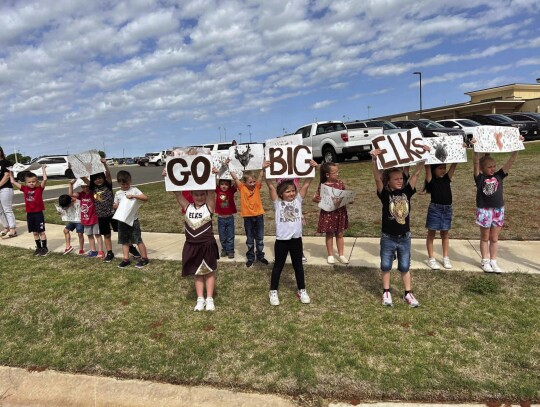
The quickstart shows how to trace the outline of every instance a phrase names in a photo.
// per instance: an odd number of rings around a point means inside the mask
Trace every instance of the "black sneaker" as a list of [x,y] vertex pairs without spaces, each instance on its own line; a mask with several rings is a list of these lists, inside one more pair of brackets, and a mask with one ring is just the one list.
[[135,246],[131,245],[130,244],[129,251],[129,252],[133,257],[138,259],[141,258],[141,255]]
[[246,263],[246,267],[249,268],[251,268],[253,265],[253,261],[249,261],[249,259]]
[[41,246],[40,248],[36,248],[33,254],[33,256],[40,256],[41,254]]
[[42,247],[40,251],[39,256],[42,256],[43,257],[48,255],[49,251],[47,247]]
[[269,265],[269,261],[267,259],[263,258],[261,259],[258,260],[258,261],[265,265]]
[[131,262],[128,260],[124,260],[120,263],[119,263],[117,267],[120,268],[124,268],[130,265]]
[[112,253],[107,253],[106,257],[103,260],[103,262],[110,263],[114,258],[114,254]]
[[233,259],[235,257],[235,253],[233,252],[229,252],[227,255],[227,256],[229,259]]
[[149,264],[149,259],[141,258],[137,263],[135,266],[137,268],[143,268],[145,266]]
[[223,258],[227,257],[227,252],[224,250],[222,250],[220,254],[220,257]]

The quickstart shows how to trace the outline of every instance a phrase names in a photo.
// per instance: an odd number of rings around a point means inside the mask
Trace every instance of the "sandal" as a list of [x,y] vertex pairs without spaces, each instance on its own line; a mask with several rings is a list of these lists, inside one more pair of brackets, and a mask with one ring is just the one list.
[[3,237],[8,234],[9,230],[2,230],[0,233],[0,237]]
[[18,236],[17,233],[18,232],[13,232],[15,233],[8,233],[2,236],[2,239],[6,239],[13,238]]

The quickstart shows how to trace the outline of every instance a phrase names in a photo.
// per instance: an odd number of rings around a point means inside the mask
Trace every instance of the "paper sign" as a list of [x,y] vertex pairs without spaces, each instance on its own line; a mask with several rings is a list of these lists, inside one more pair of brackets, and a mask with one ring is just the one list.
[[133,198],[131,199],[124,197],[119,201],[119,205],[114,214],[112,218],[132,226],[139,209],[143,202],[138,199]]
[[300,134],[292,134],[294,135],[289,135],[271,139],[266,140],[265,143],[265,152],[270,147],[289,145],[301,145],[302,143],[302,135]]
[[90,150],[85,152],[71,155],[70,154],[67,158],[71,168],[76,178],[80,178],[84,177],[88,178],[94,174],[105,172],[105,169],[102,162],[97,150]]
[[511,152],[525,149],[523,143],[520,139],[519,129],[514,127],[500,126],[479,126],[475,128],[473,137],[476,141],[473,146],[475,152],[493,153],[502,152]]
[[[226,163],[227,159],[229,159],[229,154],[228,150],[220,150],[212,152],[212,164],[213,168],[217,168],[219,172],[217,175],[219,179],[233,180]],[[237,178],[240,179],[243,177],[243,171],[235,167],[234,172]]]
[[201,147],[174,147],[171,155],[175,157],[179,156],[192,155],[207,155],[211,154],[211,150],[209,148]]
[[188,156],[169,157],[166,162],[166,172],[165,183],[166,191],[215,190],[216,186],[216,178],[212,171],[212,155],[186,155]]
[[245,145],[240,145],[229,147],[230,169],[241,169],[244,171],[261,169],[264,158],[263,144],[249,144]]
[[55,205],[56,209],[61,215],[61,219],[65,222],[69,222],[80,223],[81,221],[80,203],[77,199],[77,201],[73,201],[72,205],[65,209],[56,204]]
[[314,178],[316,169],[309,164],[312,159],[311,147],[300,145],[286,145],[284,146],[277,146],[268,148],[267,153],[267,160],[270,161],[270,167],[266,168],[265,174],[268,179],[281,178]]
[[393,134],[384,134],[375,137],[372,141],[372,148],[382,150],[381,154],[377,156],[377,164],[379,169],[408,166],[427,159],[429,153],[422,148],[425,142],[418,128],[414,128],[409,130]]
[[321,185],[320,194],[321,200],[317,206],[325,211],[331,212],[354,201],[356,195],[356,191],[347,190],[343,190],[337,189],[323,184]]
[[463,144],[465,143],[462,136],[443,136],[439,137],[424,138],[425,144],[431,147],[426,164],[462,163],[467,161],[466,149]]

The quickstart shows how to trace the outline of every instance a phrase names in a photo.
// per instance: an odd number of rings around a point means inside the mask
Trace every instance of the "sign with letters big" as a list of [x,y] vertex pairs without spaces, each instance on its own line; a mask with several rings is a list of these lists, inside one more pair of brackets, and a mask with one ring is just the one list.
[[315,174],[315,168],[310,165],[312,158],[311,148],[303,145],[285,145],[281,146],[268,147],[266,151],[266,160],[270,162],[270,166],[266,168],[265,174],[267,179],[282,178],[312,178]]
[[377,164],[379,169],[385,169],[395,167],[409,166],[418,162],[426,160],[429,154],[423,147],[425,143],[418,128],[414,128],[409,130],[404,130],[398,133],[386,135],[385,134],[375,137],[372,141],[373,149],[380,149],[381,153],[378,157]]
[[216,178],[212,171],[212,155],[185,155],[187,156],[169,157],[166,162],[166,172],[165,183],[166,191],[202,190],[215,190],[216,186]]

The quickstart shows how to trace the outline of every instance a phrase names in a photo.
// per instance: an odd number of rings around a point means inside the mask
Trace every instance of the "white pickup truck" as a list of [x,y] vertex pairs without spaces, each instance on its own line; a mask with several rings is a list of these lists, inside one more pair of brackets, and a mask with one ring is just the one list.
[[348,129],[342,121],[326,121],[324,122],[318,122],[305,125],[298,129],[294,134],[302,134],[302,144],[312,147],[313,159],[318,162],[338,162],[358,156],[360,158],[368,154],[371,149],[371,141],[374,137],[383,133],[382,127],[372,128]]

